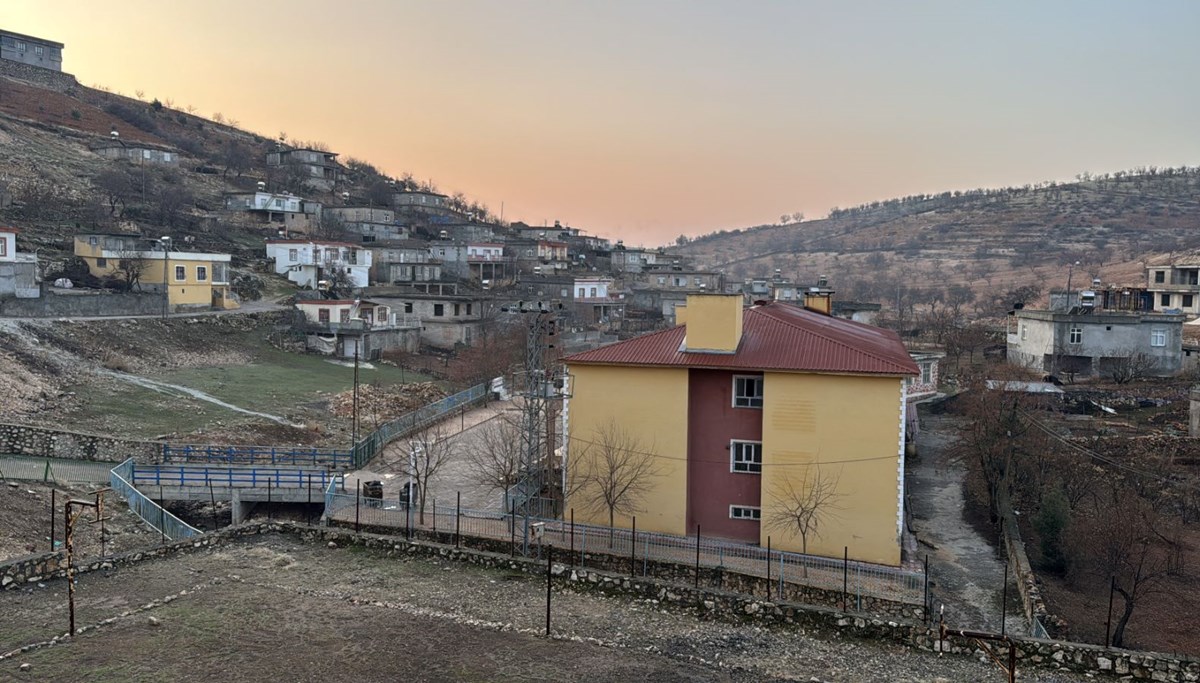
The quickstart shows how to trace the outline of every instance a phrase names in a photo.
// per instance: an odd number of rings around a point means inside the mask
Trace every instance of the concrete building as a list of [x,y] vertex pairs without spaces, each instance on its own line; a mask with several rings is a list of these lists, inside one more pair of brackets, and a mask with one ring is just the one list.
[[141,164],[177,166],[180,160],[179,152],[171,148],[140,142],[125,142],[119,139],[110,138],[103,141],[95,143],[90,147],[92,151],[103,158],[113,160],[126,160],[136,164]]
[[479,338],[482,327],[493,322],[495,312],[492,300],[482,293],[440,294],[413,292],[399,294],[389,293],[383,296],[372,296],[373,300],[389,305],[397,312],[418,317],[422,325],[421,342],[436,349],[449,350],[458,345],[469,345]]
[[624,315],[625,295],[613,289],[614,281],[607,277],[576,277],[573,282],[573,295],[571,303],[577,320],[588,325],[605,325],[618,326]]
[[[564,358],[571,384],[564,412],[566,479],[603,475],[607,437],[616,429],[619,443],[635,444],[624,452],[633,457],[652,459],[652,472],[641,483],[649,489],[638,499],[637,529],[680,535],[694,533],[697,524],[709,535],[764,545],[770,533],[774,549],[803,551],[805,544],[798,532],[766,529],[796,499],[821,486],[837,501],[836,509],[819,521],[819,534],[808,533],[807,552],[840,559],[846,546],[852,559],[895,566],[900,564],[904,514],[905,378],[920,372],[896,334],[775,301],[743,310],[741,295],[689,295],[686,308],[676,310],[683,325]],[[566,505],[579,510],[594,510],[594,493],[586,485],[570,495]],[[585,522],[608,525],[607,512],[585,513]],[[629,515],[616,514],[615,525],[630,527]]]
[[238,297],[230,290],[230,268],[231,258],[229,254],[182,251],[174,241],[152,240],[129,234],[84,234],[74,238],[74,254],[86,262],[92,275],[99,277],[128,277],[132,272],[138,278],[134,289],[162,292],[165,287],[168,294],[166,303],[171,311],[206,309],[231,309],[239,307]]
[[1146,291],[1150,296],[1153,310],[1160,312],[1168,311],[1181,313],[1194,317],[1200,314],[1200,252],[1173,256],[1146,267],[1147,278]]
[[275,263],[274,269],[277,274],[284,274],[291,281],[304,288],[317,289],[321,281],[345,280],[352,288],[368,287],[372,257],[371,252],[360,245],[334,241],[291,239],[272,239],[266,241],[266,256]]
[[1121,370],[1132,360],[1146,366],[1145,372],[1157,376],[1172,376],[1182,369],[1182,325],[1187,316],[1161,313],[1094,310],[1087,308],[1076,308],[1074,313],[1036,310],[1018,310],[1013,314],[1007,335],[1007,354],[1009,362],[1051,374],[1075,374],[1085,376],[1105,376]]
[[0,59],[9,60],[56,71],[62,72],[62,52],[64,48],[64,44],[40,38],[0,29]]
[[18,253],[16,247],[16,236],[19,232],[16,228],[0,226],[0,297],[37,298],[42,294],[38,282],[38,267],[36,254],[28,254]]
[[267,153],[267,165],[274,167],[289,165],[297,165],[307,177],[309,184],[321,190],[331,191],[336,183],[342,180],[344,176],[344,168],[337,160],[338,154],[322,150],[302,148],[275,151]]
[[229,211],[238,212],[252,223],[262,225],[273,231],[281,231],[283,235],[311,233],[320,223],[322,212],[322,205],[318,202],[310,201],[289,193],[273,193],[259,190],[252,192],[232,192],[224,194],[224,206]]
[[374,244],[369,247],[372,254],[372,264],[370,274],[372,283],[385,285],[392,284],[402,285],[415,282],[428,282],[440,280],[442,276],[442,263],[430,255],[428,243],[421,240],[395,240],[384,244]]
[[306,334],[306,348],[321,353],[345,358],[378,359],[384,351],[400,349],[415,353],[419,345],[420,320],[415,316],[395,313],[391,307],[381,302],[362,300],[322,300],[297,300],[295,307],[299,314],[295,327]]

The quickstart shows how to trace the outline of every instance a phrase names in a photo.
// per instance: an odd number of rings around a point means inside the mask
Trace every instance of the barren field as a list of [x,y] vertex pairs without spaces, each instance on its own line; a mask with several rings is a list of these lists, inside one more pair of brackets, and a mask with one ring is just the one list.
[[[63,539],[63,507],[68,498],[95,500],[90,491],[100,487],[51,485],[25,481],[0,483],[0,561],[50,551],[51,489],[56,490],[55,529],[56,546],[62,548]],[[110,555],[157,542],[160,536],[140,521],[118,497],[111,493],[105,499],[112,504],[106,511],[106,520],[103,530],[105,540],[104,549]],[[93,511],[86,510],[77,524],[74,545],[78,557],[82,560],[99,556],[101,549],[101,526],[90,522],[95,519]]]
[[[991,664],[869,642],[826,639],[793,631],[731,625],[662,610],[654,601],[634,601],[554,590],[554,639],[544,638],[544,582],[534,577],[421,558],[387,558],[359,550],[336,550],[275,536],[80,578],[77,595],[79,624],[93,624],[115,616],[115,620],[60,644],[0,660],[0,681],[76,681],[84,671],[88,681],[227,681],[290,680],[551,681],[977,681],[1002,680]],[[61,635],[66,629],[65,583],[57,581],[43,588],[0,594],[0,652]],[[1084,678],[1051,672],[1022,671],[1021,681],[1080,681]],[[149,602],[170,596],[171,602],[143,609]]]

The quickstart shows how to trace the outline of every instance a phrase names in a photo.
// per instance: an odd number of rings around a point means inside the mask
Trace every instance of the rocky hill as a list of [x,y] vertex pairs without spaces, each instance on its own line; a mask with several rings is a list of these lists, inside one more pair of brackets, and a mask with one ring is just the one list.
[[1143,261],[1200,245],[1200,168],[1144,168],[1094,177],[1086,173],[1072,183],[1042,183],[1035,186],[914,196],[832,211],[827,219],[720,232],[692,240],[674,250],[724,272],[733,280],[771,276],[777,268],[784,277],[812,283],[823,273],[840,293],[858,299],[890,302],[914,289],[941,291],[955,284],[969,287],[981,300],[993,293],[1031,285],[1040,290],[1065,287],[1070,263],[1081,262],[1073,271],[1076,285],[1099,276],[1105,283],[1132,284],[1142,282]]

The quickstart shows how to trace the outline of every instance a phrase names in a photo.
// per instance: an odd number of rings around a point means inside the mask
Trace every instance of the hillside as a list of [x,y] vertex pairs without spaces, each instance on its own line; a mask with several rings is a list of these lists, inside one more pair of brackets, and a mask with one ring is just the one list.
[[1131,284],[1141,283],[1143,261],[1170,252],[1200,246],[1200,169],[1147,169],[1084,177],[1075,182],[911,197],[833,211],[827,219],[720,232],[694,239],[672,250],[695,257],[702,265],[723,270],[734,281],[752,277],[768,277],[778,268],[783,276],[811,283],[822,273],[840,293],[856,299],[889,302],[909,288],[941,290],[953,285],[967,285],[983,300],[992,292],[1032,285],[1042,290],[1066,285],[1069,263],[1080,262],[1074,273],[1076,285],[1098,276],[1106,283]]

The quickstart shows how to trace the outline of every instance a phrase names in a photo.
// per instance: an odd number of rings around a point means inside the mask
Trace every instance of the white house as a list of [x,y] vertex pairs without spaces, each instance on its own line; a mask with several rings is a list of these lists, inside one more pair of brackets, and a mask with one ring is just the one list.
[[36,298],[40,296],[40,289],[37,284],[37,262],[35,254],[18,254],[16,250],[17,228],[0,226],[0,296],[13,295],[19,298]]
[[372,260],[370,250],[358,245],[342,242],[311,240],[277,239],[266,241],[266,256],[274,261],[276,274],[285,274],[289,280],[304,288],[317,289],[319,281],[333,279],[335,273],[343,273],[352,287],[368,287]]

